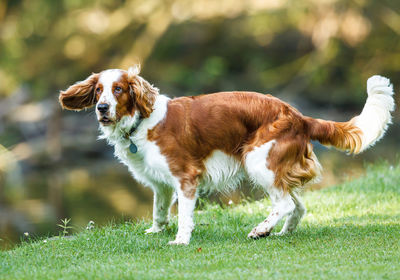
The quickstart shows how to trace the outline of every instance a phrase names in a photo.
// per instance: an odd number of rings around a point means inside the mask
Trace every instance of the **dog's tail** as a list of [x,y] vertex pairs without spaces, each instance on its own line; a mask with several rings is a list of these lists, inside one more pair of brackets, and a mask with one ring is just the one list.
[[384,134],[388,126],[391,122],[391,113],[395,107],[393,96],[393,87],[389,79],[377,75],[369,78],[367,82],[367,88],[368,98],[361,114],[346,122],[337,122],[305,117],[307,125],[309,129],[310,138],[313,140],[318,140],[321,144],[333,146],[341,150],[356,154],[365,150],[376,143]]

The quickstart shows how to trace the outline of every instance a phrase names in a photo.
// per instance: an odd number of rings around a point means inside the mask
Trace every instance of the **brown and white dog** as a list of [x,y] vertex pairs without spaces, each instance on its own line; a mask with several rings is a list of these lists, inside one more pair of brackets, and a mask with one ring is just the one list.
[[202,189],[226,192],[234,188],[243,180],[247,179],[269,194],[274,208],[268,217],[251,231],[248,236],[254,238],[268,236],[278,221],[287,216],[281,235],[294,230],[306,211],[295,191],[319,175],[321,168],[309,140],[317,140],[325,145],[330,145],[350,153],[360,153],[372,145],[383,136],[391,119],[390,111],[394,111],[393,88],[388,79],[380,76],[374,76],[368,79],[367,86],[368,97],[362,113],[347,122],[336,122],[306,117],[285,102],[271,96],[253,92],[222,92],[192,97],[183,97],[172,99],[160,94],[158,89],[139,76],[140,66],[135,66],[126,71],[117,69],[105,70],[71,86],[65,91],[61,91],[59,98],[62,107],[71,110],[79,110],[96,105],[96,112],[103,138],[115,147],[115,156],[127,165],[134,178],[154,190],[153,226],[145,232],[151,233],[160,232],[169,221],[169,210],[176,193],[178,200],[178,232],[175,240],[169,244],[188,244],[194,227],[193,216],[198,190]]

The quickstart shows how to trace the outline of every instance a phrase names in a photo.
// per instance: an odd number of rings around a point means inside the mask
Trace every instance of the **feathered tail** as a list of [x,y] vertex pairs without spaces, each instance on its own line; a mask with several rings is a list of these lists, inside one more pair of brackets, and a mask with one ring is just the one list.
[[361,114],[346,122],[337,122],[305,117],[309,130],[311,140],[318,140],[321,144],[333,146],[341,150],[356,154],[365,150],[376,143],[379,139],[383,137],[388,126],[391,122],[391,113],[395,107],[393,96],[393,87],[389,79],[377,75],[369,78],[367,82],[367,88],[368,98]]

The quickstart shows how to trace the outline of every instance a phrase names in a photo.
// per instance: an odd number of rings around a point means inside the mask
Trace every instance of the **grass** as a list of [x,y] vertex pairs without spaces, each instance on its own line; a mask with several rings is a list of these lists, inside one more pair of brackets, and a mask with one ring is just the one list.
[[368,168],[365,177],[334,187],[304,194],[304,200],[309,212],[294,234],[282,237],[270,237],[255,241],[246,238],[248,232],[259,222],[265,218],[270,206],[269,200],[240,204],[223,209],[215,205],[208,205],[205,210],[196,212],[196,228],[189,246],[168,246],[167,242],[173,239],[177,228],[175,218],[171,227],[164,233],[153,235],[144,235],[144,230],[151,225],[149,221],[133,223],[128,222],[90,230],[84,230],[70,239],[62,238],[25,242],[12,250],[0,252],[0,279],[207,279],[286,279],[290,278],[311,279],[400,279],[400,248],[399,244],[400,230],[400,166],[391,167],[386,164],[379,164]]

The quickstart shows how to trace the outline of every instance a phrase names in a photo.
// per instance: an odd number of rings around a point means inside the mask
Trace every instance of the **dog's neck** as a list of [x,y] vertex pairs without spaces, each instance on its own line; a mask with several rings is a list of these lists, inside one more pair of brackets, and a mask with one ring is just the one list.
[[133,116],[125,116],[121,118],[121,120],[114,125],[104,126],[100,124],[99,128],[101,133],[98,139],[106,139],[110,145],[123,144],[129,147],[130,141],[137,142],[147,139],[147,131],[151,129],[165,117],[167,110],[167,104],[170,99],[166,96],[159,94],[156,98],[154,103],[152,112],[148,118],[141,119],[139,111],[136,111]]

